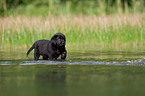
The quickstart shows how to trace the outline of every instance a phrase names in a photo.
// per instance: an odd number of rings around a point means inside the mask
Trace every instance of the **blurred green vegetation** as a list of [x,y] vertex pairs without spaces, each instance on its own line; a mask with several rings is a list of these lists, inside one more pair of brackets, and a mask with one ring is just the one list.
[[67,38],[67,46],[82,45],[95,45],[93,46],[100,45],[106,47],[107,45],[112,46],[123,46],[129,45],[133,46],[144,45],[145,27],[145,21],[144,23],[145,18],[144,13],[145,15],[145,0],[0,0],[0,18],[0,33],[0,47],[20,46],[25,47],[29,47],[35,41],[41,39],[48,39],[57,32],[61,32],[65,34]]
[[140,13],[145,11],[145,0],[0,0],[0,16],[11,16],[9,15],[15,16],[19,15],[34,16],[47,16],[48,14],[59,15],[74,14],[95,15],[106,14],[104,15],[119,13],[119,14],[126,13],[133,13],[138,12]]
[[0,18],[0,26],[1,24],[0,28],[0,47],[4,48],[7,47],[20,47],[24,48],[29,47],[36,41],[42,39],[50,39],[55,33],[60,32],[64,34],[67,38],[67,46],[71,48],[71,47],[76,46],[74,47],[87,46],[94,46],[109,47],[132,46],[134,47],[139,46],[143,46],[145,43],[145,37],[144,39],[145,33],[145,15],[144,13],[140,14],[133,14],[118,15],[100,16],[71,16],[50,16],[50,15],[46,17],[34,17],[36,16],[30,17],[23,16],[11,17],[6,17]]

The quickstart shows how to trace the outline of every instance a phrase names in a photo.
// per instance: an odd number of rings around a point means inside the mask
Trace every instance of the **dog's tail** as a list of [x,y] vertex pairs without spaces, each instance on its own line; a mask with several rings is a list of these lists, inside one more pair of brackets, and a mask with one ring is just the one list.
[[26,56],[28,56],[31,51],[35,48],[35,42],[28,51]]

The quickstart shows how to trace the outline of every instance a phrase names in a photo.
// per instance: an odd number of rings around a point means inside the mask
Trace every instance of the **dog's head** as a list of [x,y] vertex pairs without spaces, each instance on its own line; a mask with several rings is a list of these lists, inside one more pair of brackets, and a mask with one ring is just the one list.
[[51,39],[53,45],[57,47],[65,46],[66,42],[66,39],[64,34],[60,33],[56,33]]

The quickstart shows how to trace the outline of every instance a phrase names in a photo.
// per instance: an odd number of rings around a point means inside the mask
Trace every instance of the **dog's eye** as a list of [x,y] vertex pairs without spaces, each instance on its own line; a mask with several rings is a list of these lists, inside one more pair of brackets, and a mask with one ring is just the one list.
[[65,39],[62,37],[60,37],[60,39]]

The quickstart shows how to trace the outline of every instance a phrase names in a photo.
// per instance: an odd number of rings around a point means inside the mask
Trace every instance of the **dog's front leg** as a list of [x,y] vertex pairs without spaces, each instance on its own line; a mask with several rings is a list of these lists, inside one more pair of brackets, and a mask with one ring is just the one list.
[[62,60],[66,60],[65,59],[67,55],[67,51],[65,50],[66,51],[62,52],[61,57]]

